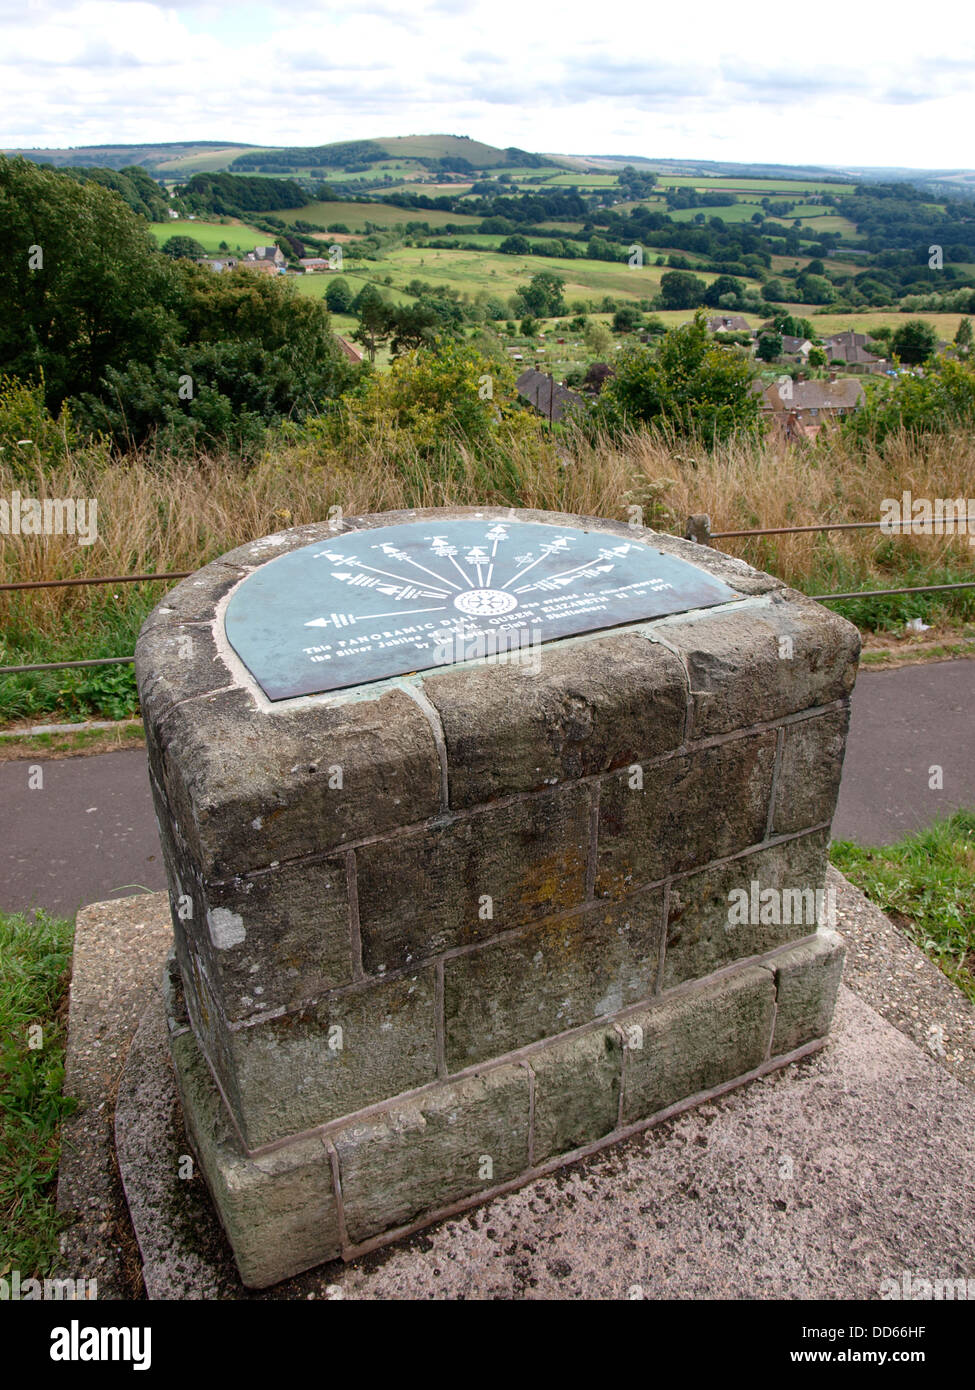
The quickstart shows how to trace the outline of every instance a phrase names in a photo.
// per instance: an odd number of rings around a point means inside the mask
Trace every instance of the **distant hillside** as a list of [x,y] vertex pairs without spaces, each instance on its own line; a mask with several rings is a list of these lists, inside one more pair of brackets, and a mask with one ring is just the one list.
[[404,177],[421,172],[473,173],[502,168],[536,168],[559,167],[555,160],[513,147],[502,149],[462,136],[435,134],[338,142],[317,146],[270,148],[263,151],[249,151],[237,156],[229,167],[233,172],[252,171],[276,174],[314,172],[323,175],[389,172],[391,166]]
[[126,145],[98,145],[63,148],[21,148],[2,151],[10,155],[21,155],[35,163],[58,166],[93,167],[116,169],[139,166],[150,172],[157,172],[170,165],[184,172],[203,171],[204,167],[223,168],[238,154],[253,147],[242,143],[228,142],[196,141]]

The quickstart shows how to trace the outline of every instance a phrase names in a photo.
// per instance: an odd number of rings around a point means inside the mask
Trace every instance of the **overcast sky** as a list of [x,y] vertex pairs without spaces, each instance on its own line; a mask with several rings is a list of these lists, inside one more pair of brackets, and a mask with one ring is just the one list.
[[669,5],[516,0],[362,0],[250,3],[125,0],[0,0],[0,147],[210,139],[262,144],[314,144],[353,138],[442,131],[543,152],[689,157],[742,161],[945,168],[973,166],[972,108],[975,30],[960,20],[968,11],[889,0],[880,5],[711,0]]

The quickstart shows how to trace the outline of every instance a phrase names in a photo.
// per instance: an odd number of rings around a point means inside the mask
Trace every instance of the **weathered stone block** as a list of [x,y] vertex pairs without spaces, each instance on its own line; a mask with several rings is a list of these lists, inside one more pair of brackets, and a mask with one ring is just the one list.
[[775,1003],[775,988],[771,971],[750,966],[627,1016],[627,1026],[642,1029],[642,1047],[627,1047],[624,1081],[623,1120],[625,1125],[656,1113],[684,1099],[737,1078],[760,1066],[765,1057],[772,1031]]
[[340,848],[346,843],[422,821],[440,811],[440,766],[432,731],[424,713],[403,690],[388,690],[357,702],[320,705],[309,702],[268,713],[257,708],[250,694],[238,688],[193,699],[172,708],[157,727],[147,723],[147,736],[158,748],[165,793],[203,878],[224,878],[284,861]]
[[683,982],[704,977],[734,961],[768,952],[789,941],[815,933],[821,910],[825,910],[824,885],[827,866],[827,834],[822,832],[782,843],[683,878],[671,884],[663,980],[665,990]]
[[448,1084],[339,1131],[332,1136],[338,1158],[349,1240],[359,1243],[391,1227],[406,1226],[420,1216],[515,1177],[528,1167],[529,1079],[526,1068],[512,1064]]
[[600,789],[596,891],[598,895],[618,897],[639,886],[729,855],[761,842],[765,834],[775,755],[776,733],[766,732],[698,751],[643,769],[639,780],[628,770],[603,780]]
[[772,1046],[773,1056],[785,1053],[828,1035],[842,973],[845,949],[842,939],[835,931],[824,928],[819,931],[813,941],[803,943],[775,958],[774,963],[777,997],[775,1031]]
[[848,706],[808,720],[803,720],[784,727],[782,739],[782,748],[773,815],[773,832],[778,834],[795,832],[813,825],[831,822],[836,807],[850,715]]
[[454,1071],[603,1017],[651,995],[656,985],[662,926],[662,892],[657,888],[612,907],[601,905],[577,914],[541,924],[446,961],[444,995],[447,1071]]
[[782,590],[746,608],[686,618],[663,619],[658,626],[660,635],[675,645],[686,661],[692,694],[694,738],[700,738],[771,721],[848,696],[853,686],[860,645],[859,631],[852,624],[794,591]]
[[238,1099],[235,1117],[248,1148],[255,1149],[355,1112],[371,1104],[430,1083],[437,1075],[434,970],[430,969],[330,995],[316,1005],[235,1030],[222,1029],[229,1060],[228,1081],[235,1081]]
[[308,1138],[256,1159],[245,1156],[228,1121],[226,1111],[192,1032],[183,1031],[170,1042],[188,1135],[233,1251],[243,1283],[258,1289],[278,1282],[342,1253],[329,1158],[319,1137]]
[[366,974],[376,974],[474,942],[579,904],[585,896],[590,834],[590,789],[576,786],[488,810],[443,825],[374,842],[356,851],[357,885],[363,964]]
[[623,1042],[616,1029],[611,1027],[579,1034],[551,1044],[530,1056],[530,1064],[535,1076],[535,1098],[534,1163],[539,1164],[556,1155],[572,1151],[607,1135],[617,1126],[622,1075]]
[[470,667],[424,676],[424,690],[440,715],[447,747],[450,804],[453,809],[467,808],[517,793],[596,775],[671,751],[682,741],[687,706],[686,677],[679,659],[665,648],[630,632],[539,646],[537,671],[513,664]]

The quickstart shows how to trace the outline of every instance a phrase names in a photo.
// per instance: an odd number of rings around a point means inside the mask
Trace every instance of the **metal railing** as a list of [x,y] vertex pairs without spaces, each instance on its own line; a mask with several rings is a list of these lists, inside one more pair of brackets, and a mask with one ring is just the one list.
[[[919,532],[911,529],[922,523],[915,519],[899,522],[886,521],[834,522],[786,527],[755,528],[727,531],[711,531],[710,517],[705,514],[694,514],[686,519],[684,538],[707,546],[717,540],[742,539],[776,535],[854,531],[907,526],[910,534],[951,534],[947,532]],[[78,586],[148,582],[176,581],[188,577],[194,571],[171,571],[145,574],[100,576],[65,579],[0,583],[0,593]],[[845,601],[894,595],[929,593],[975,589],[974,581],[809,595],[818,602]],[[136,659],[128,656],[6,666],[0,667],[0,676],[62,669],[130,664]],[[975,517],[952,519],[953,526],[965,525],[975,537]]]

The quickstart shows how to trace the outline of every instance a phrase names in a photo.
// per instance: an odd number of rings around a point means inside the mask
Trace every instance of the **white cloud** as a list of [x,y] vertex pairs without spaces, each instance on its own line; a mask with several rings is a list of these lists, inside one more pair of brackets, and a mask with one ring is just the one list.
[[0,0],[0,146],[205,139],[287,144],[435,131],[465,133],[490,142],[548,151],[818,163],[949,167],[970,164],[968,96],[975,67],[975,46],[950,24],[923,24],[914,5],[894,0],[882,10],[851,7],[839,18],[759,0],[744,8],[706,0],[690,16],[686,8],[595,11],[589,0],[567,0],[558,10],[517,0],[324,0],[239,3],[234,0]]

